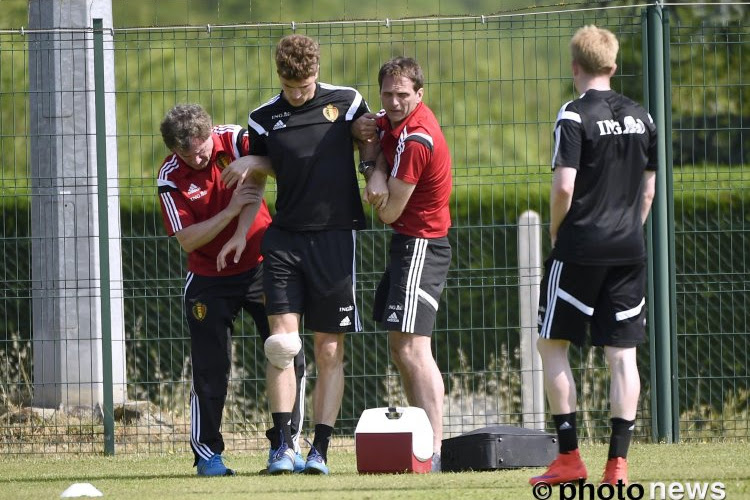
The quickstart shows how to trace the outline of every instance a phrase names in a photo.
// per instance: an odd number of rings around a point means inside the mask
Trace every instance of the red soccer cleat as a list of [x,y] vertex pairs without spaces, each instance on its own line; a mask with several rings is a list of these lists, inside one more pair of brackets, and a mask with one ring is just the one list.
[[558,454],[557,458],[551,463],[545,473],[531,478],[528,482],[532,485],[542,482],[552,485],[571,482],[587,478],[587,470],[580,456],[579,450],[576,449],[568,453],[562,454]]
[[601,484],[617,485],[618,481],[622,481],[623,486],[628,484],[627,460],[622,457],[615,457],[607,461]]

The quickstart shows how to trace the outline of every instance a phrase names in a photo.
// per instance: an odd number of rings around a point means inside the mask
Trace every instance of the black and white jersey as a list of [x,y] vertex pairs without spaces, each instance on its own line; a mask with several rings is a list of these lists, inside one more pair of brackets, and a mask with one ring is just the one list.
[[554,129],[555,145],[552,168],[571,167],[577,170],[571,207],[561,224],[552,257],[562,261],[583,264],[626,264],[642,261],[646,256],[641,217],[641,210],[644,170],[657,170],[656,128],[650,116],[643,107],[628,98],[613,91],[589,90],[579,98],[563,105],[558,114]]
[[301,231],[336,229],[364,229],[365,221],[354,163],[354,143],[351,131],[352,121],[370,110],[359,92],[352,88],[317,83],[314,97],[299,107],[292,106],[280,94],[249,114],[250,154],[270,157],[277,183],[276,213],[271,224],[286,230]]

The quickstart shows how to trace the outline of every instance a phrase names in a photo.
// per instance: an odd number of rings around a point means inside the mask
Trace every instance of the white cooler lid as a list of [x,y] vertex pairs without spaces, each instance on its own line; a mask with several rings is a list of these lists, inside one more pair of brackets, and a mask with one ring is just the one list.
[[412,451],[415,457],[421,461],[431,459],[433,451],[433,430],[425,411],[421,408],[415,407],[384,407],[380,408],[373,408],[364,410],[355,429],[355,435],[361,433],[412,433]]

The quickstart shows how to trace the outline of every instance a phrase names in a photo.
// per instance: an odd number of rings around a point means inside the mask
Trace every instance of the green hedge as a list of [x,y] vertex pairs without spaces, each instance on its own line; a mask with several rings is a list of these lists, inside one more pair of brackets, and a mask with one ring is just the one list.
[[[675,198],[677,278],[678,368],[683,409],[722,408],[729,393],[748,389],[748,265],[750,192],[743,190],[737,192],[717,191],[710,193],[678,192]],[[526,209],[540,211],[544,221],[548,221],[548,187],[485,186],[457,188],[452,203],[453,226],[450,235],[454,256],[433,339],[439,365],[448,375],[449,386],[459,379],[467,387],[488,390],[482,381],[499,370],[519,370],[517,355],[519,322],[517,288],[516,219]],[[182,403],[189,345],[181,304],[185,258],[176,241],[165,236],[157,203],[125,205],[121,208],[127,366],[131,397],[144,397],[171,408]],[[392,392],[385,336],[369,319],[372,297],[386,260],[389,231],[376,221],[358,237],[358,301],[365,317],[365,334],[350,337],[346,371],[349,376],[342,413],[343,428],[354,424],[363,408],[389,404]],[[0,350],[7,359],[14,348],[11,339],[27,344],[31,338],[30,213],[27,199],[4,197],[0,240],[6,263],[0,272],[4,286],[0,315],[3,319]],[[235,355],[238,372],[244,380],[237,383],[235,398],[249,412],[265,409],[262,351],[250,321],[243,317]],[[644,392],[648,392],[649,374],[647,348],[641,351]],[[7,380],[18,392],[21,381],[17,365]],[[584,364],[587,351],[574,354],[574,364]],[[312,360],[311,341],[307,341],[308,357]],[[32,374],[30,356],[25,371]]]

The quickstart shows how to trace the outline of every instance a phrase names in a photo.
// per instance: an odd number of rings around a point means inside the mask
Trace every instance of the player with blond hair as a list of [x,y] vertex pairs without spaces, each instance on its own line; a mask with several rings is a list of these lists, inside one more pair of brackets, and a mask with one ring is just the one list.
[[589,324],[593,346],[603,346],[611,377],[609,400],[612,426],[608,457],[602,483],[627,483],[627,453],[635,424],[640,388],[640,382],[636,358],[636,346],[645,341],[646,251],[642,227],[649,213],[655,190],[655,171],[657,167],[656,129],[650,116],[640,105],[611,89],[610,81],[617,68],[618,41],[612,32],[595,26],[585,26],[577,31],[570,42],[573,80],[580,97],[563,105],[554,126],[555,145],[552,166],[554,171],[550,199],[550,235],[553,247],[546,263],[540,296],[538,349],[542,358],[545,389],[558,437],[559,453],[544,474],[530,478],[530,483],[558,484],[587,478],[588,474],[578,450],[576,423],[576,388],[567,354],[570,343],[583,346]]

